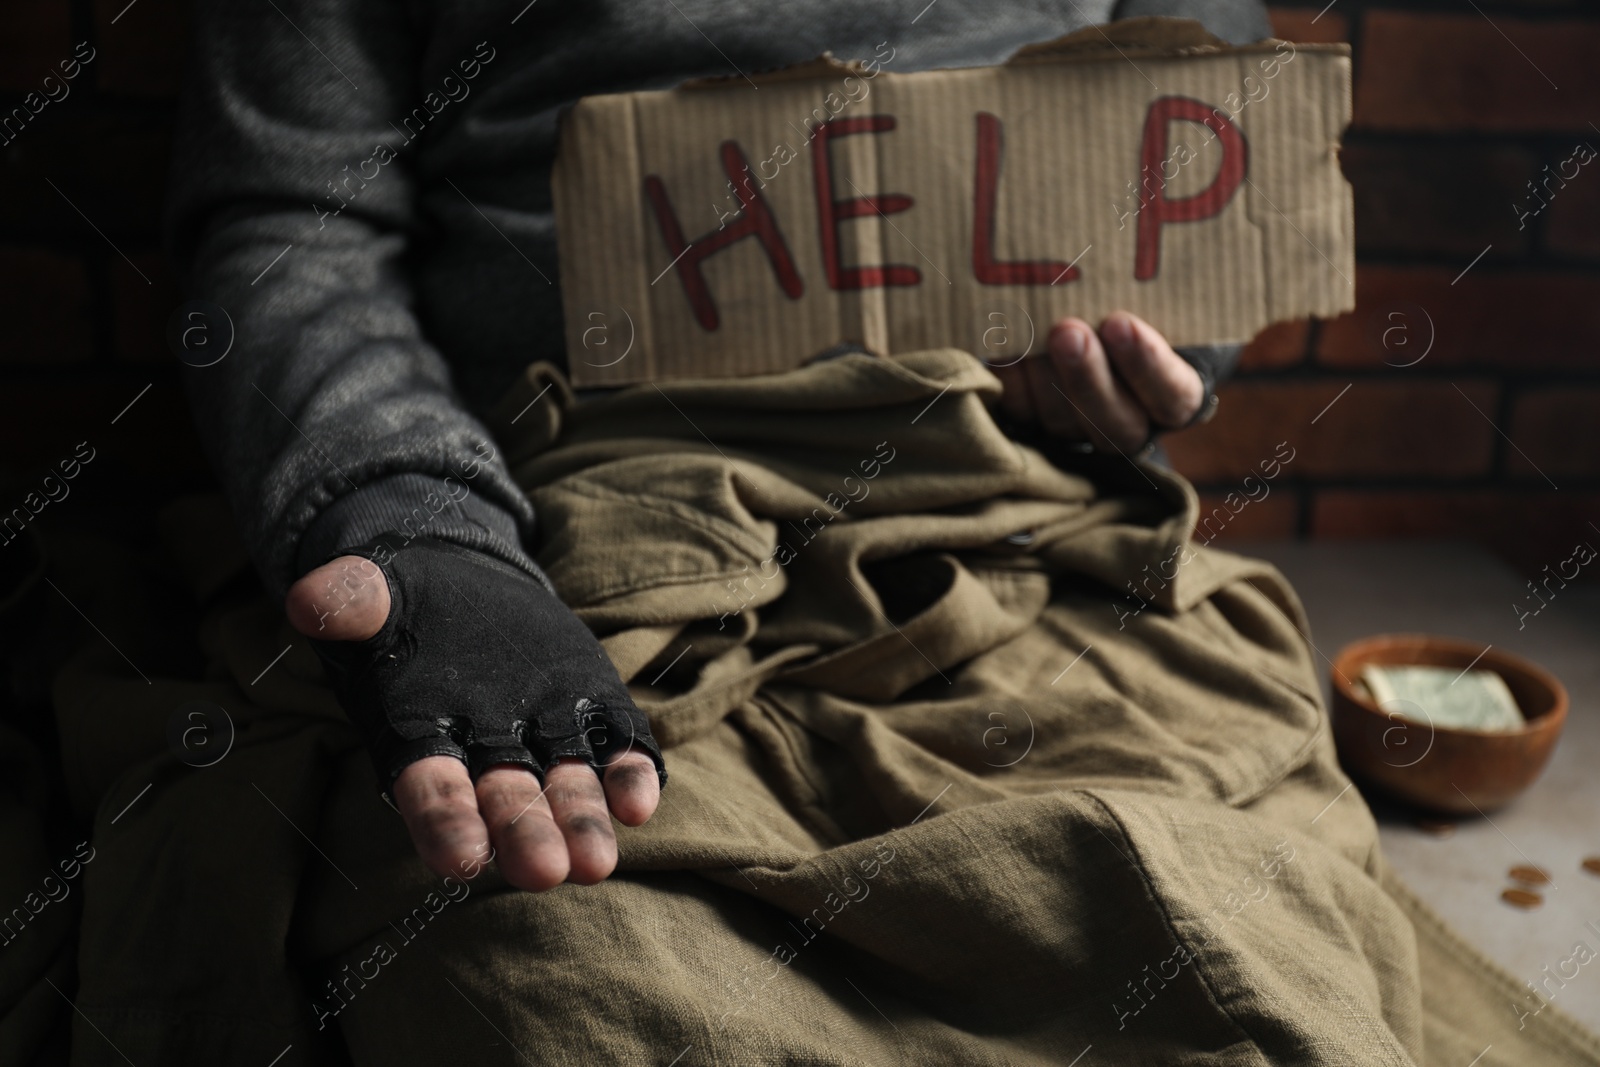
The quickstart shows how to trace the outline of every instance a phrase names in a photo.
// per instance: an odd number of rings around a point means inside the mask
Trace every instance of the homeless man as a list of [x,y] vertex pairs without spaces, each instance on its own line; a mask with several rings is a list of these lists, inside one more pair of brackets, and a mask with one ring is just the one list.
[[[1044,356],[992,371],[967,353],[837,354],[788,373],[574,394],[565,379],[549,176],[559,113],[578,97],[781,66],[822,54],[876,59],[896,71],[996,63],[1024,44],[1133,14],[1187,14],[1236,43],[1268,35],[1264,9],[1252,0],[1105,0],[907,5],[821,0],[780,6],[701,0],[441,4],[418,0],[202,4],[174,180],[172,233],[192,294],[227,309],[236,337],[224,359],[186,372],[197,422],[269,598],[207,620],[213,695],[247,725],[227,758],[197,774],[179,766],[96,844],[81,945],[81,1013],[135,1062],[268,1062],[286,1043],[307,1060],[366,1063],[1088,1063],[1467,1063],[1494,1011],[1492,1062],[1582,1062],[1587,1038],[1550,1011],[1518,1032],[1498,986],[1386,876],[1369,813],[1334,764],[1297,601],[1271,568],[1189,543],[1196,497],[1179,476],[1128,457],[1204,412],[1233,352],[1177,351],[1130,314],[1055,323]],[[254,685],[247,676],[287,643],[292,651]]]

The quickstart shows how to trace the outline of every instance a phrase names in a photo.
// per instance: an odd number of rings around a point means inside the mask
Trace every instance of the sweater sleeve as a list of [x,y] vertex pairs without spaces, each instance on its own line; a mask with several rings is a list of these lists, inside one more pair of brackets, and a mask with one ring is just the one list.
[[[414,514],[432,536],[459,540],[531,569],[520,542],[532,534],[533,510],[496,454],[487,429],[464,409],[441,354],[422,336],[404,263],[417,224],[415,187],[402,137],[386,119],[413,106],[421,29],[403,0],[277,0],[270,4],[220,1],[195,5],[193,49],[176,147],[167,220],[169,242],[189,296],[220,306],[232,328],[232,346],[220,361],[183,370],[200,437],[223,484],[249,549],[270,590],[279,597],[319,552],[349,544],[369,527]],[[325,514],[316,537],[300,552],[306,532]],[[438,508],[429,497],[436,486],[451,502]]]
[[1265,3],[1261,0],[1119,0],[1113,12],[1113,20],[1143,16],[1166,16],[1196,19],[1211,33],[1234,45],[1251,43],[1272,36],[1272,29]]

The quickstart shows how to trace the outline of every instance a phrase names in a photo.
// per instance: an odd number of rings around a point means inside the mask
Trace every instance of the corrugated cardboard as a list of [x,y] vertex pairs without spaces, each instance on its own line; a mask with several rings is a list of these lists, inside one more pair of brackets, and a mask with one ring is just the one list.
[[954,345],[1000,363],[1042,350],[1050,322],[1074,314],[1095,323],[1117,308],[1149,319],[1175,345],[1246,340],[1273,321],[1348,311],[1354,304],[1351,194],[1337,164],[1338,143],[1349,116],[1349,49],[1343,45],[1223,45],[1188,20],[1138,19],[1090,29],[1022,52],[1000,67],[894,74],[892,45],[863,65],[822,60],[749,80],[737,78],[658,91],[584,98],[564,120],[553,181],[571,378],[580,386],[781,372],[847,339],[881,353]]

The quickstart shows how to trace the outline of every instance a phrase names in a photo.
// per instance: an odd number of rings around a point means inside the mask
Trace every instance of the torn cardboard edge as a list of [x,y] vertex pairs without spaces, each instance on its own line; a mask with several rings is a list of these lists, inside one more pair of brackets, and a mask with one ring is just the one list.
[[[1147,17],[1095,27],[1020,49],[1001,66],[901,73],[826,56],[750,77],[770,92],[752,93],[743,78],[703,79],[672,90],[584,98],[565,119],[553,178],[570,371],[579,386],[785,371],[843,340],[883,353],[953,345],[1003,363],[1041,349],[1051,321],[1069,313],[1095,321],[1117,307],[1141,314],[1178,345],[1242,341],[1279,319],[1338,314],[1354,305],[1351,193],[1337,165],[1338,140],[1349,120],[1349,47],[1270,41],[1230,47],[1193,21]],[[835,107],[852,78],[861,94]]]

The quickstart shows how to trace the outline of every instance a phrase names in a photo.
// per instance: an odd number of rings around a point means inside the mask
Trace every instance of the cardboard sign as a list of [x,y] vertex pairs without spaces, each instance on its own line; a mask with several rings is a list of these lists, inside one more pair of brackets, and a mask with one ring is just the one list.
[[1043,349],[1049,324],[1068,314],[1094,322],[1122,308],[1148,319],[1175,345],[1244,341],[1275,320],[1339,314],[1355,304],[1351,195],[1336,156],[1349,115],[1349,47],[1271,42],[1228,48],[1187,20],[1137,18],[1024,49],[1001,67],[894,74],[892,44],[864,63],[813,62],[748,81],[740,77],[661,91],[584,98],[565,119],[553,178],[570,373],[579,387],[788,370],[846,339],[882,354],[953,345],[1000,364]]

